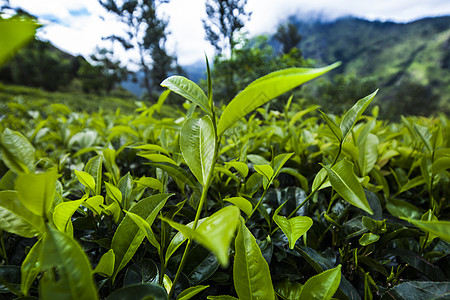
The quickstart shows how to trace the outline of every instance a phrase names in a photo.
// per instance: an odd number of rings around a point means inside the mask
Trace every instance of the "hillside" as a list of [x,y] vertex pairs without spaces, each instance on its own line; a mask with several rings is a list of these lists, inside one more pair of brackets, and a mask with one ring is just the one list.
[[376,81],[380,90],[380,97],[387,101],[395,99],[399,86],[413,85],[421,87],[423,94],[429,97],[439,97],[440,104],[447,106],[450,102],[450,17],[439,17],[423,19],[409,23],[401,23],[370,21],[354,18],[346,18],[327,23],[321,22],[307,23],[292,19],[297,26],[303,38],[300,44],[304,57],[314,59],[318,65],[328,64],[337,61],[342,61],[343,65],[338,70],[343,74],[354,74],[360,78],[373,77]]

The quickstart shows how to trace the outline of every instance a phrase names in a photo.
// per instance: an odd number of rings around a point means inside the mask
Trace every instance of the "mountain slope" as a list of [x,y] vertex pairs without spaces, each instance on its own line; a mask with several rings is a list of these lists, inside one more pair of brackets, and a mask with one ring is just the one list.
[[353,18],[346,18],[327,23],[307,23],[299,21],[294,21],[303,37],[300,47],[305,58],[314,59],[318,65],[327,64],[341,60],[343,64],[338,71],[344,74],[355,74],[359,77],[374,77],[380,89],[380,96],[386,101],[396,99],[396,89],[405,82],[413,83],[431,90],[430,97],[440,97],[441,104],[448,105],[450,101],[450,16],[424,19],[409,23],[376,22]]

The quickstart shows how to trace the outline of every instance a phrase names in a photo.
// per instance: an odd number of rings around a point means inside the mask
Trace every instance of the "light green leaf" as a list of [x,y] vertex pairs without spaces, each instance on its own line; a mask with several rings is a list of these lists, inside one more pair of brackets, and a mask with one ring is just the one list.
[[117,187],[120,191],[122,196],[122,205],[123,209],[129,209],[132,204],[134,199],[131,198],[133,189],[133,179],[129,172],[121,178],[118,183]]
[[[22,172],[27,173],[34,170],[35,154],[35,149],[25,137],[20,133],[6,128],[3,132],[0,138],[0,143],[1,157],[6,166],[11,170],[18,174]],[[1,20],[0,18],[0,24],[2,24]]]
[[177,165],[175,161],[172,159],[164,155],[160,154],[137,154],[140,156],[150,160],[151,161],[157,163],[169,163],[175,165]]
[[379,140],[377,136],[373,134],[369,134],[363,143],[362,141],[358,146],[358,163],[361,172],[360,176],[365,176],[372,170],[376,163],[378,159],[378,150]]
[[87,188],[91,190],[94,195],[96,191],[95,186],[95,181],[93,177],[88,173],[83,171],[79,171],[75,169],[74,171],[77,178],[80,182],[82,184]]
[[[118,272],[130,261],[145,237],[144,232],[140,230],[130,216],[126,215],[119,225],[113,237],[111,247],[114,251],[116,260],[113,278],[114,279]],[[134,205],[129,211],[143,218],[147,223],[151,225],[159,212],[164,206],[167,200],[172,194],[158,194],[143,199]]]
[[450,157],[443,157],[436,159],[433,163],[431,169],[432,174],[436,175],[450,168]]
[[242,162],[232,161],[234,162],[226,162],[225,164],[228,166],[234,167],[239,173],[242,177],[243,178],[247,177],[249,170],[247,164],[246,164]]
[[96,267],[93,271],[93,274],[99,274],[106,277],[111,277],[114,271],[115,257],[115,255],[113,249],[110,249],[109,251],[104,254],[103,255],[100,260]]
[[232,100],[228,104],[219,120],[217,132],[220,137],[226,130],[240,119],[260,106],[288,91],[331,70],[339,66],[339,62],[334,64],[323,68],[312,69],[304,68],[293,68],[276,71],[260,78],[250,84]]
[[131,212],[125,211],[125,212],[133,221],[139,228],[139,229],[143,231],[148,240],[158,251],[159,254],[161,249],[161,247],[154,234],[151,228],[150,224],[141,217],[138,215]]
[[165,87],[191,101],[196,104],[201,108],[207,113],[211,116],[211,110],[208,104],[208,99],[203,91],[198,85],[186,78],[181,76],[172,76],[162,81],[161,86]]
[[209,285],[206,286],[202,285],[198,285],[186,289],[184,290],[178,295],[177,300],[186,300],[190,299],[196,295],[209,287]]
[[120,204],[122,201],[122,194],[120,190],[118,188],[111,184],[107,182],[105,182],[106,192],[109,197],[115,201]]
[[413,224],[421,229],[426,232],[428,232],[435,235],[443,240],[447,242],[450,242],[450,221],[434,221],[436,220],[429,221],[425,221],[408,218],[403,217],[399,217]]
[[233,275],[234,285],[239,299],[264,299],[266,300],[275,299],[275,293],[273,287],[268,264],[262,255],[261,251],[257,244],[255,239],[252,234],[245,225],[244,221],[241,219],[237,235],[235,241],[235,255],[233,267]]
[[352,128],[358,120],[362,114],[369,105],[377,93],[378,91],[377,89],[375,92],[357,101],[357,102],[351,109],[346,112],[342,119],[340,124],[340,128],[342,132],[344,141],[350,132]]
[[319,110],[326,122],[329,128],[334,135],[335,135],[339,142],[341,142],[343,139],[343,134],[341,129],[340,128],[332,118],[328,115],[320,110]]
[[266,190],[272,181],[273,176],[274,172],[273,168],[269,165],[254,165],[254,168],[256,172],[264,176],[263,179],[263,186]]
[[273,167],[274,173],[273,177],[276,178],[280,172],[285,163],[295,154],[293,153],[284,153],[276,156],[273,160]]
[[359,244],[363,246],[366,246],[371,244],[379,240],[380,236],[376,234],[372,233],[364,233],[359,240]]
[[[55,229],[48,227],[47,233],[44,237],[40,255],[41,271],[46,271],[40,282],[40,298],[45,299],[98,299],[97,288],[91,275],[92,270],[88,258],[83,250],[78,243],[67,235]],[[58,278],[54,278],[51,268],[57,268]]]
[[207,184],[207,179],[213,165],[214,155],[216,142],[214,128],[213,124],[209,116],[205,116],[202,118],[189,118],[184,124],[181,130],[180,137],[180,148],[184,159],[192,172],[200,183],[204,186]]
[[323,166],[326,170],[328,174],[330,182],[334,190],[345,200],[349,203],[371,214],[374,214],[367,200],[363,189],[361,185],[353,171],[353,164],[345,159],[340,161],[331,169],[327,166]]
[[51,209],[53,202],[57,177],[56,169],[52,169],[44,173],[34,174],[27,174],[23,173],[19,174],[15,182],[15,188],[18,193],[19,199],[25,207],[33,213],[39,216],[45,216]]
[[86,199],[82,206],[84,206],[88,208],[96,214],[99,215],[103,210],[104,199],[103,196],[99,195],[91,197],[87,199]]
[[282,281],[278,281],[275,285],[275,291],[284,298],[282,299],[300,299],[300,296],[303,285],[297,282],[289,280],[287,278]]
[[90,174],[94,179],[96,190],[94,191],[95,195],[99,195],[101,194],[101,190],[102,184],[101,186],[102,180],[102,168],[103,156],[101,155],[96,155],[96,156],[92,158],[87,162],[85,167],[84,170]]
[[226,198],[222,200],[235,204],[233,205],[235,205],[248,216],[251,215],[252,210],[253,208],[251,202],[246,199],[242,197],[229,197],[231,198]]
[[28,291],[32,284],[36,278],[40,271],[40,264],[39,259],[42,246],[42,239],[39,239],[33,246],[30,250],[22,263],[21,268],[21,291],[24,295],[28,295]]
[[427,149],[430,153],[434,150],[433,149],[430,142],[431,138],[431,134],[428,129],[427,127],[422,126],[418,125],[415,123],[413,123],[413,127],[417,135],[423,143]]
[[389,212],[392,215],[398,217],[403,217],[416,219],[420,219],[422,215],[422,213],[417,207],[410,203],[402,200],[390,198],[386,203],[386,208]]
[[279,216],[277,211],[273,217],[273,219],[287,237],[289,242],[290,249],[294,249],[295,244],[298,239],[308,231],[313,224],[312,218],[305,216],[299,216],[293,217],[289,219],[283,216]]
[[304,285],[301,292],[299,299],[324,300],[330,300],[336,292],[339,286],[341,279],[341,264],[335,268],[330,269],[310,278]]
[[400,191],[397,192],[397,194],[401,194],[402,193],[418,186],[426,184],[425,178],[422,176],[418,176],[408,181],[407,182],[407,183],[401,187]]
[[44,223],[41,217],[34,214],[27,209],[20,201],[18,197],[18,193],[15,191],[0,191],[0,229],[25,237],[30,238],[44,232]]
[[71,237],[73,237],[73,226],[71,220],[72,216],[79,207],[84,202],[84,198],[79,200],[70,201],[66,202],[63,202],[57,205],[54,210],[53,215],[53,219],[54,223],[58,230],[65,233]]
[[238,208],[234,206],[228,206],[221,209],[203,221],[196,230],[186,226],[165,218],[160,218],[171,226],[181,232],[184,236],[195,240],[203,246],[215,254],[220,263],[225,268],[228,264],[228,254],[231,241],[235,233],[239,220],[240,213]]
[[14,17],[7,19],[0,19],[0,43],[3,47],[0,47],[0,66],[4,64],[10,57],[28,42],[32,40],[35,34],[36,29],[40,27],[35,21],[28,19]]
[[162,193],[163,185],[158,179],[150,177],[146,177],[144,176],[135,181],[137,182],[136,183],[147,187],[156,190],[158,190]]
[[152,151],[160,152],[169,156],[170,154],[166,149],[158,145],[152,144],[147,144],[143,145],[131,147],[130,148],[141,150]]

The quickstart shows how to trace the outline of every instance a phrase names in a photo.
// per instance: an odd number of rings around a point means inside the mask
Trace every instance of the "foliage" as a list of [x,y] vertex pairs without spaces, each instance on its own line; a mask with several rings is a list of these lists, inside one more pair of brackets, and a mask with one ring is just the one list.
[[246,12],[245,7],[247,4],[247,0],[209,0],[205,2],[207,18],[202,20],[206,35],[206,39],[215,47],[217,54],[221,54],[227,56],[231,56],[237,44],[236,35],[244,26],[244,22],[249,19],[252,13]]
[[[282,53],[287,54],[294,48],[298,48],[297,47],[301,41],[302,37],[299,32],[298,28],[293,24],[289,22],[289,23],[279,25],[275,34],[274,37],[282,46]],[[299,50],[299,55],[301,55],[301,53]]]
[[141,0],[137,1],[133,0],[122,1],[108,0],[99,0],[99,3],[108,11],[116,16],[127,28],[123,35],[113,35],[106,38],[117,42],[126,50],[135,50],[139,55],[139,60],[134,62],[144,74],[144,85],[147,90],[148,95],[159,91],[159,83],[172,71],[177,69],[175,58],[167,53],[165,46],[167,31],[167,21],[157,15],[157,5],[169,2],[166,0]]

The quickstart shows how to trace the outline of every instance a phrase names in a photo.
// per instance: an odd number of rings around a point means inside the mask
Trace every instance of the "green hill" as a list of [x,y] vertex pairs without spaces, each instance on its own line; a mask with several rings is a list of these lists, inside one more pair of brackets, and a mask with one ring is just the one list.
[[415,95],[422,98],[415,101],[434,101],[447,110],[450,105],[450,16],[423,19],[408,23],[401,23],[370,21],[354,18],[345,18],[330,22],[303,22],[290,18],[292,22],[298,27],[303,38],[300,47],[305,58],[314,59],[317,64],[327,64],[337,61],[342,61],[343,65],[336,71],[346,75],[353,74],[360,78],[372,77],[380,89],[379,97],[388,102],[398,102],[402,99],[408,99]]

